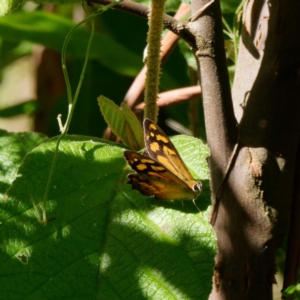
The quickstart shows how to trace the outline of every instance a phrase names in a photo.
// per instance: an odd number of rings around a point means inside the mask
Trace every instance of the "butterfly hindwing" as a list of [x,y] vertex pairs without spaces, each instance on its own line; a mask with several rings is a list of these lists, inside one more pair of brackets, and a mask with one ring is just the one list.
[[145,195],[153,195],[158,199],[167,200],[172,199],[176,200],[195,199],[201,192],[201,182],[193,179],[188,169],[184,163],[175,147],[164,132],[153,122],[149,119],[144,119],[144,136],[146,148],[143,155],[133,151],[125,151],[124,156],[132,168],[136,173],[128,175],[129,181],[133,188],[138,190]]
[[140,174],[129,174],[129,182],[132,186],[132,188],[140,191],[144,195],[154,195],[156,199],[165,200],[169,200],[173,199],[180,200],[192,199],[196,197],[195,196],[191,189],[186,185],[179,185],[159,177],[151,176],[143,178]]
[[185,182],[173,174],[163,166],[158,163],[152,159],[148,157],[133,151],[125,151],[124,156],[131,166],[137,173],[128,175],[129,181],[133,188],[138,190],[144,195],[154,195],[158,199],[164,200],[173,199],[182,200],[187,199],[191,199],[194,197],[194,193]]

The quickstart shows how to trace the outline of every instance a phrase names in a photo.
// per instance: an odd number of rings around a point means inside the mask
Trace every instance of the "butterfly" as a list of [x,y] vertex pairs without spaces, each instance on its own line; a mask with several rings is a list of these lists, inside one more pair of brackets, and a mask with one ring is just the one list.
[[143,123],[144,131],[144,139],[146,148],[143,154],[128,150],[123,153],[131,168],[137,173],[132,173],[128,175],[129,180],[128,183],[132,185],[132,189],[138,190],[144,195],[154,195],[156,199],[167,200],[195,200],[200,194],[202,190],[202,182],[194,180],[187,167],[180,156],[178,152],[168,137],[159,126],[149,119],[146,118]]

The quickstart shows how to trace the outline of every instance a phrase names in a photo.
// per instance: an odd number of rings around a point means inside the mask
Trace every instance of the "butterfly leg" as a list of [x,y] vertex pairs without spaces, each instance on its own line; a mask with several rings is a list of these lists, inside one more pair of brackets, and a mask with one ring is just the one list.
[[195,199],[194,198],[192,201],[195,206],[198,210],[200,213],[201,211],[197,205],[196,204]]

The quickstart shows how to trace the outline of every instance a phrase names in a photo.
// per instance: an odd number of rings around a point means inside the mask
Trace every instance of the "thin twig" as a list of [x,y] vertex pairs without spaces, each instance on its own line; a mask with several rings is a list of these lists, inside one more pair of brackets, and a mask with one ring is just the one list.
[[221,196],[224,185],[227,181],[229,177],[231,171],[234,166],[240,147],[239,134],[238,136],[237,143],[236,143],[234,148],[227,166],[226,170],[219,187],[216,194],[215,201],[212,212],[211,217],[210,223],[212,226],[214,225],[217,218],[218,211],[220,202],[221,202]]

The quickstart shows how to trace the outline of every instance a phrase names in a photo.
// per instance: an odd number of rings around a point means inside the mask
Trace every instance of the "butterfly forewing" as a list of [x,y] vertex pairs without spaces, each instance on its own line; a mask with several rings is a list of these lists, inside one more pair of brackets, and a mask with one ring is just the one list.
[[184,181],[194,181],[194,180],[173,144],[168,137],[160,128],[160,127],[149,119],[144,119],[144,136],[146,148],[149,156],[160,163]]

